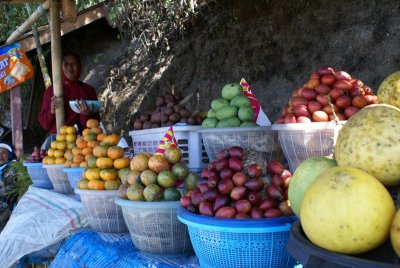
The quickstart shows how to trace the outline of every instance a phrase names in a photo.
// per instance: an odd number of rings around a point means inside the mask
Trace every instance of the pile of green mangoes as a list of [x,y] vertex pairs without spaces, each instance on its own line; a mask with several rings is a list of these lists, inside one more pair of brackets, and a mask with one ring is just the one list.
[[249,99],[245,96],[243,96],[242,88],[240,84],[233,83],[229,83],[223,87],[221,92],[222,98],[213,99],[211,103],[211,108],[208,112],[207,117],[202,123],[202,128],[216,128],[239,127],[245,127],[256,126],[257,124],[253,123],[254,111]]

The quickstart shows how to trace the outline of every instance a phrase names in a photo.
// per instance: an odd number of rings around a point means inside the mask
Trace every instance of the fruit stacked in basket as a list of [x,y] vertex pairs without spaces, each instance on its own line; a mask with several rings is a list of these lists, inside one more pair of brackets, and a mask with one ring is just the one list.
[[244,166],[243,164],[246,157],[243,148],[235,146],[228,149],[224,149],[218,152],[217,160],[210,163],[207,169],[202,170],[201,178],[195,183],[186,182],[185,185],[190,192],[185,196],[181,198],[181,203],[184,208],[191,212],[207,216],[214,216],[218,218],[237,218],[241,219],[250,218],[256,219],[265,218],[271,218],[294,215],[287,200],[287,189],[291,178],[291,174],[288,170],[284,169],[283,165],[276,161],[272,161],[267,165],[268,174],[263,176],[262,171],[262,167],[257,164],[251,164]]
[[282,115],[278,118],[276,123],[282,124],[293,123],[327,122],[335,119],[335,115],[340,120],[346,120],[352,116],[365,106],[377,103],[377,96],[373,94],[372,89],[360,80],[353,77],[348,73],[344,71],[336,71],[331,67],[322,67],[312,73],[308,81],[301,87],[293,91],[292,95],[287,106],[282,111]]

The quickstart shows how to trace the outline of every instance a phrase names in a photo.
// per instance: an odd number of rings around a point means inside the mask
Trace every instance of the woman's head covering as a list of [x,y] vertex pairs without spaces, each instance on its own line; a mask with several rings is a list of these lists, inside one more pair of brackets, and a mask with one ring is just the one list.
[[[63,61],[66,56],[70,56],[74,57],[77,61],[78,65],[78,80],[81,75],[82,65],[81,60],[78,54],[77,54],[73,52],[65,52],[62,57]],[[63,71],[62,70],[62,75],[64,80],[68,80],[69,82],[69,80],[65,75]]]
[[5,143],[0,143],[0,148],[3,148],[9,151],[10,152],[9,155],[9,160],[12,160],[16,158],[15,151],[14,147],[12,145]]

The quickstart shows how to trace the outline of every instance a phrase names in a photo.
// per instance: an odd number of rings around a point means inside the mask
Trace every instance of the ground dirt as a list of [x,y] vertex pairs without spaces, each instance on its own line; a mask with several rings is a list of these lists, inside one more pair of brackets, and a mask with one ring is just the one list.
[[276,1],[236,0],[217,3],[211,2],[205,12],[194,21],[183,34],[179,34],[168,42],[168,46],[157,47],[147,50],[136,43],[118,38],[118,31],[107,26],[93,26],[92,31],[84,30],[63,37],[63,47],[79,48],[85,65],[83,79],[97,88],[99,99],[105,104],[101,110],[101,116],[107,130],[121,133],[127,137],[129,131],[133,129],[133,122],[142,112],[155,109],[155,97],[161,94],[173,91],[187,95],[193,92],[197,92],[187,106],[191,110],[208,111],[212,99],[220,96],[220,91],[224,84],[232,82],[239,82],[242,77],[248,81],[271,121],[276,120],[282,109],[287,103],[292,91],[305,83],[313,71],[324,65],[330,65],[336,70],[345,70],[353,76],[362,80],[376,91],[381,81],[388,75],[399,69],[400,52],[399,45],[400,10],[398,1],[343,1],[318,1],[302,0]]

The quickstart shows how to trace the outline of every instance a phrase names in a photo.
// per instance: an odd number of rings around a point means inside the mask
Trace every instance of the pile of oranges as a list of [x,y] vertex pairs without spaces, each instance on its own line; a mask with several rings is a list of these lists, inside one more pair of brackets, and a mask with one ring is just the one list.
[[77,131],[74,126],[69,126],[63,125],[60,130],[60,133],[56,135],[56,140],[51,142],[50,147],[47,152],[47,156],[43,158],[42,163],[45,164],[65,164],[66,160],[65,155],[66,152],[71,150],[75,145],[77,137]]
[[64,164],[66,168],[84,167],[85,169],[79,184],[79,189],[100,190],[117,190],[121,184],[121,176],[119,171],[127,169],[129,170],[130,160],[124,157],[125,152],[123,148],[117,145],[121,137],[114,133],[110,134],[104,133],[99,121],[94,119],[89,119],[86,124],[86,128],[82,131],[82,135],[78,136],[75,128],[71,126],[61,126],[60,133],[56,135],[56,140],[51,143],[51,147],[47,152],[48,156],[43,159],[43,164]]

